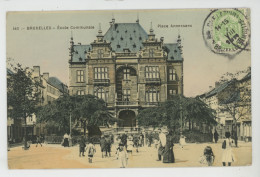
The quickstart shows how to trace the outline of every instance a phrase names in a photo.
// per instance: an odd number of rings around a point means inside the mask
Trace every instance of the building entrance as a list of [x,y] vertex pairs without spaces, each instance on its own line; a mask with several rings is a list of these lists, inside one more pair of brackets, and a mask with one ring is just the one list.
[[119,115],[119,119],[123,120],[119,122],[118,126],[121,127],[135,127],[136,125],[136,116],[134,111],[128,110],[124,110],[120,112]]

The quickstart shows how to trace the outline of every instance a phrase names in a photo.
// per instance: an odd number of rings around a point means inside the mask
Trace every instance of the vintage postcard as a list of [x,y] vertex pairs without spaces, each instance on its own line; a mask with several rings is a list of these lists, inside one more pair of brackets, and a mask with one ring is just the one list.
[[252,127],[251,104],[251,47],[250,8],[227,8],[225,9],[140,10],[73,11],[25,12],[15,11],[6,13],[6,41],[7,115],[8,165],[10,169],[96,168],[200,167],[217,166],[250,166],[252,162]]

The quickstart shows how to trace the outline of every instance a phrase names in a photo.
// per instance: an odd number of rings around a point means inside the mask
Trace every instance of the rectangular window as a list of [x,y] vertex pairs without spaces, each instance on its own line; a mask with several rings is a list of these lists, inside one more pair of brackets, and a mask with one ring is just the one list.
[[101,99],[102,99],[106,102],[108,98],[108,92],[106,91],[102,88],[96,88],[94,92],[94,95]]
[[123,79],[125,80],[129,80],[130,78],[130,69],[128,68],[124,69],[123,70]]
[[84,71],[82,70],[77,70],[77,82],[84,82]]
[[169,92],[170,95],[176,95],[177,94],[177,90],[173,89],[170,89]]
[[123,101],[130,101],[130,89],[123,89]]
[[169,80],[171,81],[175,81],[176,79],[176,70],[172,68],[170,68],[169,71]]
[[149,57],[152,58],[154,57],[154,49],[149,49]]
[[146,66],[145,69],[145,77],[148,78],[159,78],[159,67],[157,66]]
[[98,52],[98,58],[103,58],[104,53],[103,49],[98,49],[97,54]]
[[94,79],[108,79],[108,68],[106,67],[95,67],[94,70]]
[[151,89],[147,91],[146,90],[145,96],[146,98],[146,102],[158,102],[159,100],[159,91],[158,91],[155,89]]
[[85,91],[83,90],[78,90],[77,93],[77,95],[85,95]]

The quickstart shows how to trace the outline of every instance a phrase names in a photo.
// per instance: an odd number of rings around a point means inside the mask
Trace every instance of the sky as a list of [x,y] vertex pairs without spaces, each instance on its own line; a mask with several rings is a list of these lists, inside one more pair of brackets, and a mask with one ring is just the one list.
[[[41,73],[49,72],[51,77],[56,77],[68,85],[68,78],[69,80],[68,67],[70,39],[72,33],[75,43],[90,44],[96,37],[99,27],[99,22],[104,33],[108,30],[110,21],[114,16],[116,23],[134,23],[138,15],[140,24],[148,33],[152,22],[152,26],[157,38],[164,37],[164,43],[176,43],[178,34],[182,35],[181,36],[183,48],[184,68],[184,96],[196,96],[209,91],[209,86],[214,86],[215,82],[219,80],[222,75],[227,72],[234,72],[245,69],[251,65],[251,55],[250,51],[244,51],[237,55],[232,59],[211,52],[207,47],[203,39],[202,32],[203,22],[210,13],[210,9],[197,9],[195,10],[149,10],[107,11],[70,11],[36,12],[9,12],[7,15],[7,24],[6,28],[7,34],[6,38],[7,58],[12,58],[17,63],[21,63],[22,65],[32,67],[37,65],[41,67]],[[50,26],[55,29],[47,30],[25,30],[31,26]],[[70,29],[72,26],[94,26],[94,29]],[[188,25],[192,27],[170,27],[170,25]],[[65,27],[66,25],[69,29],[61,29],[57,29],[58,26]],[[168,28],[162,28],[161,25],[168,25]]]

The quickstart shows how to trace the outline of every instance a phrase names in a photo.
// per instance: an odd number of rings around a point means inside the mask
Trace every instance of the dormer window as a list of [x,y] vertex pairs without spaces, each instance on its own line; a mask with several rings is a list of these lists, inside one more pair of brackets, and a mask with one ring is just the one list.
[[82,61],[82,58],[80,56],[79,61]]
[[135,33],[137,31],[134,30],[133,32]]
[[115,38],[111,37],[111,41],[115,40],[113,39]]
[[127,33],[127,30],[124,32]]
[[175,53],[177,53],[177,50],[174,50]]
[[130,37],[130,40],[132,40],[132,37]]
[[78,54],[78,51],[76,49],[75,53]]
[[142,40],[142,37],[140,35],[139,40]]
[[118,29],[116,32],[119,33]]
[[123,40],[123,39],[122,35],[120,39]]
[[136,48],[136,44],[133,44],[133,48]]
[[120,45],[118,43],[117,48],[120,48]]

